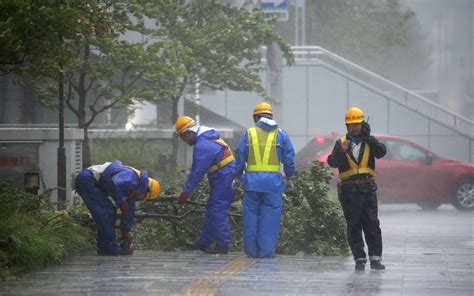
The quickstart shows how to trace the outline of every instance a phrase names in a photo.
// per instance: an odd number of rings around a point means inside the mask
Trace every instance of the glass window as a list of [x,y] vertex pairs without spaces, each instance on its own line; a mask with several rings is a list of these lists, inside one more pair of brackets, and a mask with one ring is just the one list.
[[426,152],[415,146],[406,143],[395,141],[386,141],[387,151],[387,158],[395,160],[414,161],[422,161],[427,159],[427,155]]

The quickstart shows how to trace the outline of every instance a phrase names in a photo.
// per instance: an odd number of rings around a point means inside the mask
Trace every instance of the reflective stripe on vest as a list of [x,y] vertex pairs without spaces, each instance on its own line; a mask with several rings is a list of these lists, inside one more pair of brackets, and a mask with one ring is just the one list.
[[223,167],[235,159],[232,152],[230,148],[225,142],[223,139],[220,138],[216,140],[211,140],[214,142],[224,147],[223,159],[217,164],[212,166],[208,169],[207,173],[211,173]]
[[[349,164],[349,169],[346,171],[338,173],[341,180],[345,180],[352,176],[359,174],[369,174],[374,177],[376,176],[376,172],[369,167],[368,164],[369,157],[370,153],[370,147],[366,142],[365,144],[362,159],[358,165],[354,162],[347,152],[345,154]],[[341,142],[342,143],[346,141],[346,136],[344,136],[340,138]]]
[[246,172],[279,172],[280,168],[280,164],[276,148],[276,144],[278,128],[268,132],[260,128],[254,127],[248,129],[249,150],[246,169]]
[[128,168],[135,172],[139,179],[140,179],[141,173],[141,171],[133,167],[126,165],[122,165],[122,167]]

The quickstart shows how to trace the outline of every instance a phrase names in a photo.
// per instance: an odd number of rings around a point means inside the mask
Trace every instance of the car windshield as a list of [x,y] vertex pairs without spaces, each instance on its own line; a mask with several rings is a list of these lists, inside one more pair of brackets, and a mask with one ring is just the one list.
[[298,154],[299,157],[306,160],[312,160],[317,156],[321,155],[322,154],[332,145],[332,141],[330,141],[330,139],[323,137],[317,137],[309,142]]

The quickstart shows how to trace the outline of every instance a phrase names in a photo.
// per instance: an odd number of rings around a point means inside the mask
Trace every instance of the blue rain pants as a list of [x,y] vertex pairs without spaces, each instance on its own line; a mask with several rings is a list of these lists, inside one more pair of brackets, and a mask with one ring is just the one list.
[[208,175],[208,177],[210,188],[210,195],[206,207],[206,211],[202,227],[201,227],[197,243],[207,248],[208,248],[214,240],[217,248],[229,246],[231,239],[231,230],[228,215],[228,210],[234,199],[235,191],[231,186],[233,178],[233,166],[225,166],[217,171]]
[[83,200],[92,215],[92,216],[96,223],[97,231],[97,249],[103,251],[113,253],[119,253],[120,249],[116,240],[115,229],[116,217],[117,211],[115,207],[108,198],[106,193],[100,188],[92,172],[86,169],[85,169],[76,177],[76,190]]
[[248,257],[269,258],[274,257],[276,245],[280,228],[280,220],[282,204],[282,193],[261,192],[251,191],[245,191],[243,203],[243,231],[244,235],[243,237],[244,249]]

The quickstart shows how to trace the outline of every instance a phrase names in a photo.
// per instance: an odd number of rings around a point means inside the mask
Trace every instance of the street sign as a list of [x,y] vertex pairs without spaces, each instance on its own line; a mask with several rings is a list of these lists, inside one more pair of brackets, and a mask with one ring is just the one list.
[[260,4],[261,9],[266,11],[277,10],[287,10],[288,8],[288,0],[261,0]]
[[288,19],[288,1],[290,0],[260,0],[260,7],[264,12],[273,16],[276,16],[277,21],[287,21]]

